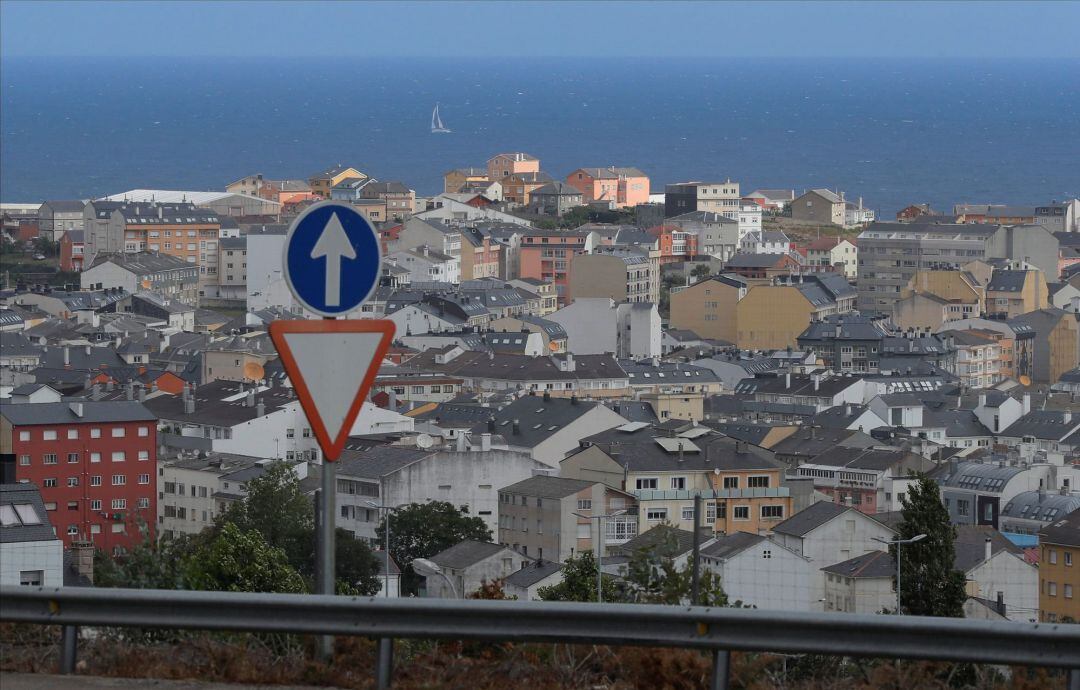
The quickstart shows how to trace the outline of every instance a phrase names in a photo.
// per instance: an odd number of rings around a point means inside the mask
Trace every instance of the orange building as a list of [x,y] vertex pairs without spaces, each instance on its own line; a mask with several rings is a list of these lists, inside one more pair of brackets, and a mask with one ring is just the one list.
[[511,153],[501,153],[494,156],[487,161],[487,179],[493,181],[501,181],[510,175],[521,173],[538,173],[540,169],[540,163],[539,159],[526,153],[518,152]]
[[587,253],[593,246],[595,236],[590,232],[576,232],[544,231],[536,230],[522,236],[519,254],[519,277],[525,279],[531,278],[554,284],[560,306],[570,302],[569,283],[574,257],[579,254]]
[[650,181],[647,175],[635,167],[621,167],[611,166],[607,168],[580,168],[567,175],[566,183],[580,191],[585,204],[596,202],[608,202],[621,207],[630,207],[648,202],[650,190]]
[[551,176],[542,171],[514,173],[501,179],[504,201],[526,206],[531,202],[531,193],[553,181]]
[[679,226],[673,225],[661,225],[649,229],[647,232],[658,239],[659,243],[661,265],[689,260],[698,254],[698,237],[696,233],[690,232]]

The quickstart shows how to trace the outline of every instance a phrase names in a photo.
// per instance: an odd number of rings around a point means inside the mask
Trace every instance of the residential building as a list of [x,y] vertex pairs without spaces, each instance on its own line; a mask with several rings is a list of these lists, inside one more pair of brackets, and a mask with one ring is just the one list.
[[864,614],[878,614],[896,609],[896,597],[894,582],[896,570],[895,562],[888,552],[878,550],[867,552],[841,562],[821,568],[824,575],[825,611]]
[[131,294],[142,290],[152,290],[172,299],[178,300],[190,305],[196,305],[198,301],[199,280],[200,276],[198,268],[176,256],[154,252],[141,251],[132,253],[106,254],[99,255],[80,275],[80,284],[84,290],[100,290],[108,288],[119,288]]
[[462,250],[462,230],[458,227],[432,220],[427,220],[415,216],[406,220],[397,238],[396,250],[413,250],[425,246],[433,250],[449,256],[460,261]]
[[1027,313],[1048,307],[1048,291],[1046,279],[1042,271],[1035,269],[995,269],[985,289],[985,318],[1004,320],[1011,319]]
[[779,276],[787,275],[801,271],[801,265],[798,259],[788,253],[772,254],[737,254],[724,264],[724,270],[747,279],[766,280]]
[[997,340],[973,330],[959,330],[955,331],[945,331],[940,334],[950,339],[955,344],[957,361],[955,374],[959,377],[962,388],[987,388],[996,384],[1002,380],[1000,347]]
[[57,537],[39,490],[33,483],[0,483],[0,586],[28,586],[57,588],[64,586],[63,542]]
[[844,206],[844,228],[855,228],[869,223],[875,221],[875,212],[871,209],[863,206],[863,198],[859,197],[857,203],[850,202],[846,202]]
[[760,206],[764,209],[771,211],[781,211],[785,208],[794,200],[795,196],[794,190],[788,189],[758,189],[743,197],[747,200]]
[[753,285],[735,306],[736,344],[741,349],[767,350],[794,347],[811,324],[851,312],[854,307],[857,290],[838,274],[817,274],[805,276],[774,279],[772,284]]
[[1058,491],[1042,489],[1022,492],[1013,497],[1002,510],[999,517],[1000,530],[1011,535],[1029,535],[1038,536],[1042,530],[1063,518],[1080,509],[1080,491],[1075,490],[1075,484],[1067,478],[1062,478],[1064,483]]
[[67,272],[78,272],[83,270],[85,254],[85,234],[83,230],[67,230],[60,239],[60,270]]
[[[717,212],[691,211],[665,220],[663,225],[678,227],[689,236],[696,238],[696,253],[710,256],[722,261],[728,261],[738,252],[741,240],[754,229],[745,227],[740,221]],[[646,227],[656,227],[651,225]]]
[[524,152],[513,152],[511,153],[501,153],[494,156],[487,161],[487,179],[504,184],[504,195],[505,193],[505,177],[517,174],[540,173],[540,160]]
[[607,298],[620,302],[659,302],[660,267],[660,251],[640,250],[636,248],[616,247],[596,247],[592,253],[579,255],[574,258],[575,269],[570,275],[569,293],[576,299],[589,298]]
[[592,204],[598,202],[605,202],[618,207],[631,207],[649,202],[650,181],[647,175],[637,168],[610,166],[606,168],[580,168],[567,174],[566,183],[581,192],[584,204]]
[[881,522],[850,507],[827,501],[815,503],[773,527],[773,541],[810,560],[811,569],[812,600],[823,602],[827,611],[829,602],[825,601],[827,574],[822,568],[841,563],[857,556],[880,551],[882,541],[888,541],[895,538],[895,531]]
[[740,242],[740,251],[745,253],[758,254],[778,254],[791,253],[795,251],[795,243],[785,234],[781,231],[759,231],[750,232],[743,236]]
[[534,601],[539,599],[539,589],[561,583],[563,579],[562,566],[557,562],[538,559],[530,563],[525,564],[522,568],[503,579],[503,590],[507,597],[523,601]]
[[151,539],[155,533],[156,489],[153,478],[156,474],[157,433],[155,416],[138,401],[80,401],[5,405],[0,412],[0,452],[16,458],[15,480],[30,482],[40,487],[42,500],[66,547],[78,542],[89,542],[99,549],[118,553],[142,539],[136,519],[145,520]]
[[393,252],[384,259],[387,263],[409,270],[411,282],[437,282],[455,284],[461,282],[459,258],[442,253],[424,244],[414,249]]
[[589,253],[597,243],[596,234],[591,232],[567,232],[532,230],[522,232],[519,254],[519,278],[532,279],[553,283],[560,305],[565,305],[573,301],[570,289],[570,276],[574,262],[578,255]]
[[741,531],[724,535],[719,535],[701,549],[701,567],[715,574],[729,599],[758,609],[792,611],[820,611],[820,605],[815,597],[814,581],[810,560],[769,537]]
[[716,532],[731,533],[737,532],[766,533],[791,513],[790,491],[781,484],[782,467],[769,451],[729,437],[690,421],[672,419],[662,423],[632,422],[581,438],[578,451],[568,455],[560,464],[560,476],[601,482],[634,495],[639,503],[639,533],[663,523],[684,529],[693,529],[693,504],[695,496],[702,496],[706,523]]
[[677,225],[665,224],[648,229],[648,233],[656,239],[659,250],[659,263],[663,265],[690,260],[699,255],[699,236],[695,229],[689,230]]
[[489,178],[487,169],[481,168],[466,167],[464,168],[456,168],[444,173],[444,193],[456,193],[461,192],[462,188],[474,183],[485,183],[493,180]]
[[235,238],[221,238],[219,247],[216,295],[206,295],[225,300],[247,300],[247,237],[237,237]]
[[943,502],[949,512],[951,521],[958,525],[987,525],[998,529],[1001,510],[1020,493],[1038,489],[1040,484],[1048,475],[1048,469],[1027,468],[995,462],[961,461],[953,460],[930,475],[938,482]]
[[145,189],[134,189],[104,197],[100,200],[91,202],[95,207],[104,202],[161,204],[168,206],[190,204],[213,213],[219,217],[225,216],[257,218],[266,219],[259,222],[267,222],[278,217],[283,205],[270,199],[226,192],[179,190]]
[[840,226],[845,226],[845,203],[843,196],[826,189],[810,189],[790,202],[791,216],[793,220]]
[[[608,547],[623,544],[637,535],[637,503],[632,495],[599,482],[540,475],[500,488],[498,541],[526,556],[563,562],[586,551],[607,553]],[[590,519],[594,515],[609,515],[621,511],[625,514],[607,518],[603,521]]]
[[339,164],[311,176],[307,181],[312,193],[321,198],[326,199],[331,198],[331,189],[342,181],[348,178],[367,179],[367,175],[354,168]]
[[[247,493],[247,482],[260,475],[271,460],[230,453],[180,450],[173,455],[159,459],[156,483],[159,499],[157,509],[158,531],[163,538],[171,538],[185,534],[197,534],[210,527],[232,502]],[[296,470],[306,474],[306,464]]]
[[554,181],[552,177],[543,171],[533,171],[531,172],[516,172],[500,179],[499,181],[503,188],[503,198],[504,202],[514,205],[525,207],[530,205],[533,193]]
[[487,584],[502,580],[519,570],[529,562],[528,558],[512,549],[493,543],[465,540],[429,558],[438,566],[447,577],[425,577],[423,596],[430,598],[465,598]]
[[957,528],[954,544],[954,568],[965,574],[965,590],[970,597],[995,602],[1000,614],[1010,620],[1024,622],[1038,622],[1040,568],[1026,560],[1024,551],[991,526],[964,525]]
[[737,213],[741,205],[741,198],[738,182],[734,182],[729,178],[722,182],[709,182],[693,181],[666,185],[664,198],[665,208],[665,216],[669,218],[695,211],[704,211],[724,214]]
[[400,221],[414,213],[416,209],[416,192],[399,181],[380,182],[373,180],[361,188],[359,198],[369,200],[377,200],[385,203],[386,210],[383,220],[393,220]]
[[37,215],[39,231],[42,235],[55,242],[60,241],[67,232],[84,230],[84,214],[85,202],[80,200],[53,200],[44,202],[38,210]]
[[1076,367],[1080,361],[1078,354],[1080,350],[1080,327],[1074,315],[1057,308],[1045,308],[1018,316],[1008,321],[1008,325],[1015,332],[1014,357],[1014,372],[1016,376],[1028,376],[1033,383],[1054,384],[1066,372]]
[[567,212],[576,207],[583,205],[583,196],[577,188],[563,182],[555,180],[533,190],[529,195],[529,201],[530,209],[536,214],[560,217]]
[[640,358],[659,357],[661,353],[661,320],[656,304],[647,302],[619,302],[606,298],[580,298],[550,315],[548,319],[560,325],[567,333],[569,351],[578,354],[592,354],[613,353],[620,358]]
[[462,227],[460,231],[461,244],[460,259],[460,272],[462,280],[470,280],[486,278],[503,277],[503,246],[474,228]]
[[747,295],[747,282],[743,278],[730,274],[718,274],[699,281],[682,289],[672,290],[670,298],[670,327],[690,330],[702,337],[735,343],[738,336],[736,316],[737,303]]
[[849,280],[855,280],[858,275],[858,249],[856,245],[851,239],[837,236],[824,236],[807,243],[807,258],[806,263],[808,270],[834,270],[841,273]]
[[1040,562],[1039,569],[1039,621],[1052,623],[1080,620],[1080,576],[1076,573],[1080,565],[1080,511],[1074,511],[1040,530],[1039,536]]

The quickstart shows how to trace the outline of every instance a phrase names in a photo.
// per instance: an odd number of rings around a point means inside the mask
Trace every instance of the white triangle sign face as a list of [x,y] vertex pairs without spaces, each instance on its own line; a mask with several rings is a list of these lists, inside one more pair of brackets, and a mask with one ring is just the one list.
[[310,321],[277,321],[270,325],[270,333],[326,459],[337,460],[393,336],[394,322],[379,320],[339,321],[331,320]]

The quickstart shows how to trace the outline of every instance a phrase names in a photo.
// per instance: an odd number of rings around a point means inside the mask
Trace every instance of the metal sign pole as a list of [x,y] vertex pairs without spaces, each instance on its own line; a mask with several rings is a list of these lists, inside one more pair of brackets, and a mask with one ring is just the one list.
[[[319,594],[330,595],[335,594],[335,585],[336,565],[335,561],[336,529],[336,464],[327,460],[323,452],[321,486],[321,519],[317,527],[320,532],[316,541],[319,548],[317,555],[318,563],[317,571],[319,578],[316,589]],[[327,635],[320,638],[320,654],[324,660],[331,660],[333,656],[334,638]],[[334,317],[324,317],[325,320],[334,320]]]

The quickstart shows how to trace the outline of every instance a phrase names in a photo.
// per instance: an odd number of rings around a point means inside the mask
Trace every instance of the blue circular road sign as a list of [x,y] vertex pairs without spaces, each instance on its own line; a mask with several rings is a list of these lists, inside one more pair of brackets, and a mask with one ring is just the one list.
[[381,269],[381,249],[378,234],[367,219],[346,203],[325,201],[310,206],[294,220],[288,231],[284,253],[284,275],[290,289],[298,301],[309,310],[325,316],[337,316],[356,309],[368,298],[378,285]]

